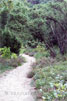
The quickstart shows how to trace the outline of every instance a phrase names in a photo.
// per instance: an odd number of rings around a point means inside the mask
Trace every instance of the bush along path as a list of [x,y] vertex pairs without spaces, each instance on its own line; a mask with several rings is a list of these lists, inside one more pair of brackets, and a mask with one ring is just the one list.
[[6,76],[1,77],[0,80],[0,101],[34,101],[34,98],[32,94],[36,93],[34,91],[34,87],[33,87],[30,85],[31,83],[32,78],[31,80],[31,78],[27,78],[27,75],[31,70],[32,69],[31,66],[35,61],[36,60],[32,57],[28,56],[24,54],[23,53],[23,58],[24,56],[27,62],[22,65],[24,66],[20,66],[7,74],[6,75]]

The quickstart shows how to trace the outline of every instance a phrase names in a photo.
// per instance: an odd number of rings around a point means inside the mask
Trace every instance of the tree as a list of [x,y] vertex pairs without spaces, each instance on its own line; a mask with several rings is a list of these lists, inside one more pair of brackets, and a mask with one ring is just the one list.
[[[49,48],[52,53],[52,50],[54,54],[53,47],[53,46],[57,45],[59,47],[61,54],[63,54],[67,52],[67,40],[66,42],[67,38],[67,25],[66,27],[67,23],[67,16],[66,18],[67,14],[67,3],[65,2],[61,2],[57,3],[59,2],[53,2],[55,3],[42,4],[37,6],[37,7],[35,6],[32,8],[31,13],[31,25],[30,29],[31,28],[30,30],[35,39],[37,39],[44,42],[46,44],[47,48]],[[33,22],[32,20],[33,18]]]

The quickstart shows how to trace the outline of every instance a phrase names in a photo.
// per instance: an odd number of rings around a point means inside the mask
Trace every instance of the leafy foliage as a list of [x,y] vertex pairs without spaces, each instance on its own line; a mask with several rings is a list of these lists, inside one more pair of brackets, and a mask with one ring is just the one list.
[[3,32],[3,46],[10,47],[11,52],[17,53],[18,54],[20,50],[21,46],[21,42],[17,39],[13,33],[12,33],[7,29],[6,28]]
[[5,48],[0,48],[0,53],[2,57],[7,58],[11,58],[11,53],[10,48],[4,47]]
[[[59,0],[61,2],[55,2],[56,0],[53,2],[48,2],[53,0],[47,0],[47,3],[46,2],[45,4],[46,0],[41,1],[35,0],[35,1],[40,3],[37,5],[32,6],[25,1],[20,0],[20,1],[17,0],[15,1],[8,0],[6,1],[1,2],[0,11],[0,28],[1,26],[0,30],[3,30],[1,31],[1,35],[3,31],[4,34],[3,34],[5,37],[5,33],[10,33],[9,34],[8,36],[11,37],[12,42],[15,42],[12,40],[16,40],[16,43],[14,43],[14,45],[13,47],[19,47],[15,49],[14,48],[12,49],[12,45],[13,43],[7,46],[11,47],[11,49],[12,53],[14,49],[14,52],[19,53],[19,50],[21,46],[17,39],[18,38],[23,44],[25,46],[29,45],[31,47],[35,48],[38,44],[40,42],[44,42],[45,46],[46,44],[47,49],[49,49],[52,56],[55,57],[56,55],[54,48],[55,44],[56,45],[59,47],[60,51],[61,54],[65,54],[67,51],[67,30],[66,32],[67,26],[66,27],[67,23],[67,2],[63,0]],[[3,40],[0,40],[0,46],[2,46],[2,44]],[[4,31],[6,30],[4,29],[8,29],[7,32]],[[3,39],[3,38],[0,34],[1,39]],[[40,2],[42,1],[43,3]],[[12,37],[13,35],[13,39]],[[17,43],[17,45],[15,44]],[[17,49],[17,52],[16,51]]]
[[62,101],[66,100],[67,92],[67,85],[66,80],[67,82],[66,77],[67,77],[66,70],[67,62],[66,61],[64,62],[60,61],[62,62],[57,62],[53,60],[48,61],[50,60],[48,59],[42,58],[44,59],[40,59],[33,67],[34,73],[35,74],[34,77],[35,84],[38,91],[39,92],[40,92],[42,96],[41,97],[43,100],[48,101],[56,100],[61,101],[62,99]]
[[43,47],[46,47],[42,44],[43,45],[39,45],[33,50],[36,52],[35,55],[34,55],[36,59],[39,59],[43,57],[49,57],[50,56],[49,51],[45,48]]
[[11,52],[10,49],[11,48],[5,47],[4,48],[0,48],[0,73],[1,73],[14,68],[21,65],[24,61],[25,62],[23,57],[19,56],[16,54]]
[[[67,23],[65,19],[67,18],[66,16],[67,12],[66,7],[67,3],[65,2],[61,2],[57,3],[59,2],[56,2],[52,3],[43,4],[36,6],[37,5],[33,6],[32,10],[31,8],[30,16],[31,20],[30,25],[30,30],[35,40],[37,39],[42,42],[42,41],[46,44],[47,48],[51,51],[51,55],[52,53],[55,57],[55,52],[53,48],[54,45],[57,45],[59,47],[61,55],[62,54],[63,54],[67,52],[67,47],[66,43],[67,37],[67,33],[66,28],[67,30],[66,23]],[[64,5],[64,9],[63,7]]]

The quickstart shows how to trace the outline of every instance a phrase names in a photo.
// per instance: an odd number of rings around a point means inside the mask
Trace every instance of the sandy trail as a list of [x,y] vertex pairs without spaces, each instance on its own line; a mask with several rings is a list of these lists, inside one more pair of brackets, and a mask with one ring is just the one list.
[[17,68],[11,71],[7,74],[6,75],[6,76],[1,77],[0,80],[0,101],[34,101],[34,99],[32,95],[33,92],[34,94],[34,87],[30,87],[32,86],[30,84],[32,79],[27,78],[27,73],[31,70],[31,66],[35,61],[36,60],[32,57],[28,56],[24,54],[23,53],[23,57],[25,57],[27,62],[22,65],[23,66],[20,66]]

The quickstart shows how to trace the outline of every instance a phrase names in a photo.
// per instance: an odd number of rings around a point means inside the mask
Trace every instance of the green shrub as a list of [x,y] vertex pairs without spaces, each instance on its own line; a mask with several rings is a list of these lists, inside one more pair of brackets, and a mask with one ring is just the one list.
[[46,50],[45,45],[44,47],[42,43],[41,45],[39,45],[34,49],[36,53],[35,55],[34,55],[36,59],[39,59],[43,57],[49,57],[50,55],[48,50]]
[[45,52],[46,48],[45,50],[45,45],[44,47],[41,43],[41,45],[37,45],[37,47],[35,49],[36,52]]
[[11,54],[11,58],[16,59],[17,59],[18,55],[17,57],[17,54],[13,53]]
[[28,46],[32,48],[36,48],[36,47],[38,44],[38,42],[33,39],[31,40],[29,40],[27,44],[28,44]]
[[23,43],[20,50],[20,54],[23,54],[26,50],[24,46],[23,47]]
[[5,58],[11,58],[11,53],[10,48],[4,47],[5,48],[0,48],[0,52],[2,57]]
[[20,50],[21,46],[21,42],[20,41],[14,34],[10,32],[10,30],[6,28],[3,32],[3,47],[6,46],[6,47],[10,47],[11,52],[17,53],[18,54]]
[[18,57],[16,53],[11,53],[10,48],[6,47],[2,48],[0,48],[0,57],[8,59],[17,59]]
[[48,51],[44,51],[46,52],[41,53],[43,52],[38,52],[34,55],[36,59],[39,59],[43,57],[49,57],[50,55]]

